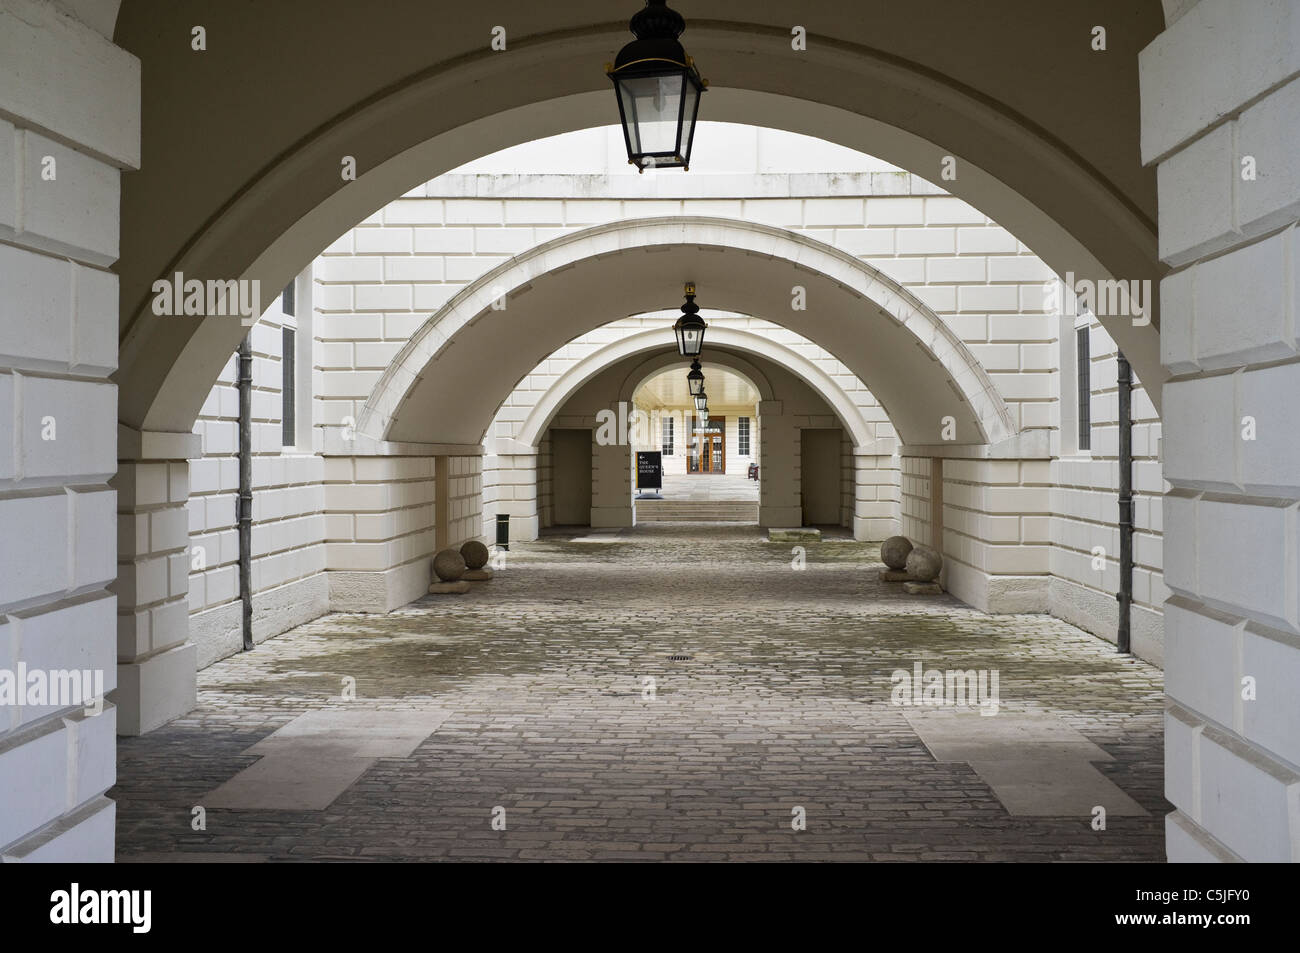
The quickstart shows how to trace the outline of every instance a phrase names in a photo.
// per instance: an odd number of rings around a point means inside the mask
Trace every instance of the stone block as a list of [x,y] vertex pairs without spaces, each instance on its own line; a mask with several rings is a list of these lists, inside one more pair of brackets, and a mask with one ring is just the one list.
[[1236,239],[1233,203],[1234,178],[1239,173],[1233,143],[1232,123],[1228,123],[1208,133],[1158,166],[1157,179],[1161,217],[1159,235],[1160,258],[1172,265],[1180,265],[1231,245]]
[[939,595],[943,593],[943,588],[939,583],[935,582],[908,581],[903,583],[903,590],[910,595]]
[[69,317],[72,311],[72,289],[68,262],[46,255],[37,254],[12,245],[0,244],[0,284],[6,291],[0,298],[0,337],[4,342],[0,349],[7,355],[55,365],[68,364],[72,354]]
[[[0,499],[0,604],[16,603],[62,591],[69,586],[69,506],[65,492],[37,496]],[[115,519],[110,519],[104,548],[112,555],[116,534]]]
[[196,650],[194,644],[186,643],[151,656],[143,661],[118,664],[118,689],[114,700],[118,710],[118,733],[125,735],[142,734],[192,710],[196,703]]
[[13,0],[0,9],[0,87],[3,91],[3,112],[21,122],[49,130],[66,141],[83,144],[87,151],[101,155],[126,168],[140,167],[140,64],[137,58],[54,5],[30,0]]
[[1219,1],[1197,3],[1139,53],[1139,67],[1143,165],[1151,163],[1300,70],[1300,12],[1290,0],[1258,0],[1246,5]]
[[1237,212],[1239,227],[1247,234],[1260,234],[1295,221],[1300,215],[1300,166],[1294,159],[1300,152],[1300,78],[1295,78],[1243,112],[1237,124],[1237,150],[1240,157],[1251,156],[1255,161],[1256,179],[1237,179]]
[[1291,358],[1296,355],[1294,330],[1289,327],[1293,290],[1287,280],[1294,241],[1294,233],[1284,232],[1195,265],[1195,321],[1196,363],[1206,370]]
[[1295,806],[1300,795],[1300,776],[1265,753],[1249,747],[1226,732],[1208,726],[1202,733],[1199,747],[1200,761],[1201,826],[1217,840],[1248,862],[1300,862],[1300,833],[1295,824]]
[[[31,131],[23,134],[26,173],[23,185],[23,242],[106,267],[118,258],[119,171],[114,167]],[[54,160],[55,180],[46,180],[42,174],[47,157]]]

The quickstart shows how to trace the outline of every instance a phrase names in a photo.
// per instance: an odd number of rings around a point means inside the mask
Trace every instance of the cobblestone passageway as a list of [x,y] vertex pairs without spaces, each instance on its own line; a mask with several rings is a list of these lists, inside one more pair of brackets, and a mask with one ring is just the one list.
[[[659,525],[579,538],[549,537],[513,548],[495,579],[462,596],[430,596],[389,616],[330,615],[200,671],[198,709],[155,732],[119,741],[118,854],[120,860],[1141,860],[1163,861],[1161,671],[1065,623],[1045,616],[987,616],[946,597],[909,596],[877,579],[877,546],[841,539],[790,545],[767,542],[756,527]],[[985,706],[902,704],[937,671],[978,673]]]

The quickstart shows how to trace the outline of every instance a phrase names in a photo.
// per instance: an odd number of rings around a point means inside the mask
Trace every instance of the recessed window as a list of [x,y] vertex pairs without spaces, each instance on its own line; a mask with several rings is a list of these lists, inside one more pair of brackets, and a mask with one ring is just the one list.
[[746,456],[750,455],[750,418],[741,416],[738,420],[738,454],[742,456]]
[[666,456],[674,454],[674,419],[670,416],[664,416],[662,419],[662,454]]
[[1090,398],[1091,394],[1090,373],[1091,360],[1090,355],[1090,330],[1087,325],[1076,329],[1078,450],[1090,450],[1091,432]]
[[290,316],[296,315],[296,305],[295,282],[291,281],[285,288],[282,293],[281,300],[281,309],[283,314]]
[[296,415],[295,411],[296,391],[295,382],[296,358],[296,333],[294,329],[286,327],[282,329],[282,390],[281,395],[282,441],[283,446],[291,447],[296,445]]

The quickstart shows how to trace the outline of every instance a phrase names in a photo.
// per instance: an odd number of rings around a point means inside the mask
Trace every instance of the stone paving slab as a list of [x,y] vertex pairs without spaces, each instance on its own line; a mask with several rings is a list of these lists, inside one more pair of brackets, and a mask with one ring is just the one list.
[[358,780],[372,764],[373,758],[323,757],[319,750],[284,750],[260,759],[199,800],[205,808],[222,808],[236,810],[316,811],[325,809]]
[[948,710],[909,712],[905,717],[937,761],[1029,761],[1036,758],[1050,760],[1113,761],[1109,754],[1061,719],[1045,715],[1021,715],[1003,712],[988,717],[977,710]]
[[247,810],[322,811],[356,782],[378,758],[405,758],[446,719],[445,711],[374,711],[349,709],[310,711],[289,722],[243,752],[261,758],[202,798],[205,807]]
[[[1163,859],[1162,680],[1160,671],[1059,620],[1043,616],[986,616],[947,596],[907,597],[880,581],[877,547],[846,541],[805,543],[806,569],[796,570],[791,544],[766,543],[756,527],[655,524],[596,548],[555,536],[513,546],[492,584],[451,600],[429,597],[387,616],[333,614],[200,671],[197,710],[145,736],[119,739],[118,840],[120,855],[249,855],[273,861],[578,861],[621,860],[1122,861]],[[1040,716],[1061,722],[1111,758],[1092,767],[1149,814],[1112,817],[1105,832],[1091,830],[1091,816],[1017,816],[970,763],[937,761],[906,717],[918,711],[891,703],[891,673],[918,663],[945,669],[1000,671],[1000,718]],[[442,722],[404,756],[379,758],[320,811],[208,809],[206,830],[191,829],[191,812],[206,796],[257,761],[248,750],[307,712],[339,710],[343,679],[355,680],[359,710],[435,714]],[[794,808],[804,809],[806,830],[791,828]]]
[[1027,760],[973,761],[970,766],[990,788],[1010,814],[1021,816],[1036,815],[1066,817],[1087,817],[1098,807],[1103,808],[1107,816],[1145,816],[1149,813],[1089,763],[1068,757],[1059,759],[1043,758]]
[[1113,761],[1113,757],[1060,719],[1047,715],[985,714],[975,708],[908,713],[907,720],[937,761],[965,761],[986,782],[1010,815],[1076,817],[1091,814],[1096,807],[1104,808],[1107,815],[1128,816],[1149,814],[1095,768],[1092,762]]

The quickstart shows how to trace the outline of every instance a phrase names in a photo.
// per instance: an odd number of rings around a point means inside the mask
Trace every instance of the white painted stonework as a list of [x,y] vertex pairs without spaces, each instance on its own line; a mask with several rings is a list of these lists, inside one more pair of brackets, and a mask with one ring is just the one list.
[[[253,639],[261,641],[332,610],[388,613],[425,593],[436,551],[491,536],[497,514],[509,514],[515,539],[531,539],[556,522],[559,430],[587,430],[675,359],[668,330],[682,282],[695,281],[710,330],[704,357],[752,382],[760,523],[797,526],[803,517],[802,434],[839,430],[840,523],[861,540],[900,533],[943,550],[945,589],[979,610],[1052,614],[1113,641],[1118,617],[1118,340],[1140,377],[1132,395],[1135,506],[1133,652],[1166,668],[1167,851],[1171,861],[1300,860],[1300,448],[1294,421],[1299,382],[1300,8],[1291,0],[1163,0],[1165,28],[1137,58],[1141,98],[1104,102],[1120,74],[1051,86],[1086,135],[1068,149],[1030,97],[998,97],[997,83],[1048,83],[1007,60],[989,64],[987,92],[849,50],[813,50],[785,93],[761,91],[750,24],[713,24],[698,31],[735,84],[710,91],[715,123],[689,175],[629,175],[616,132],[589,126],[609,96],[552,79],[526,91],[493,59],[451,76],[410,77],[405,59],[375,64],[376,101],[330,100],[327,84],[303,81],[302,115],[259,116],[237,143],[182,136],[160,90],[147,97],[151,155],[141,156],[141,64],[166,60],[115,0],[0,0],[0,472],[0,667],[102,669],[108,699],[99,715],[77,708],[0,707],[0,860],[113,860],[115,734],[147,733],[194,708],[197,669],[242,649],[235,513],[238,408],[231,348],[246,331],[230,319],[153,314],[143,291],[162,270],[263,281],[265,313],[250,332],[254,356]],[[1075,314],[1073,295],[1049,299],[1049,284],[1069,270],[1086,279],[1159,277],[1160,306],[1143,316]],[[590,526],[615,529],[635,522],[631,445],[592,445]],[[558,78],[613,42],[559,10],[554,36],[522,44],[513,65]],[[1090,445],[1079,445],[1077,333],[1088,338]],[[283,329],[295,329],[294,433],[284,435]],[[373,144],[358,181],[321,185],[315,173]],[[945,190],[929,179],[949,151],[977,156]],[[269,292],[289,280],[298,292],[292,315]],[[234,128],[224,102],[211,102],[213,128]],[[469,57],[454,38],[437,38],[438,56]],[[881,37],[907,13],[880,11]],[[267,103],[287,101],[269,75]]]
[[[1166,637],[1166,796],[1177,808],[1167,819],[1167,847],[1170,860],[1299,861],[1300,840],[1300,619],[1297,615],[1297,513],[1300,503],[1295,411],[1300,378],[1294,316],[1300,300],[1294,232],[1300,212],[1300,8],[1282,1],[1247,4],[1200,0],[1142,53],[1143,157],[1160,175],[1160,254],[1174,269],[1163,281],[1162,357],[1173,378],[1165,387],[1166,436],[1164,517],[1168,538]],[[1257,178],[1247,176],[1245,158],[1253,157]]]
[[[149,516],[134,517],[117,465],[116,386],[107,379],[117,366],[118,283],[108,268],[118,257],[118,193],[120,172],[139,165],[139,62],[87,25],[38,0],[6,0],[0,7],[0,221],[0,416],[5,452],[0,457],[0,669],[86,669],[101,672],[107,693],[145,678],[147,652],[131,634],[141,601],[166,601],[170,582],[165,565],[132,562],[121,574],[115,553],[149,547]],[[116,779],[115,734],[143,716],[138,705],[120,698],[93,716],[81,708],[6,706],[0,708],[0,857],[5,861],[113,860],[115,805],[103,795]],[[174,521],[159,514],[158,535],[172,534]],[[193,698],[193,663],[187,677]]]

